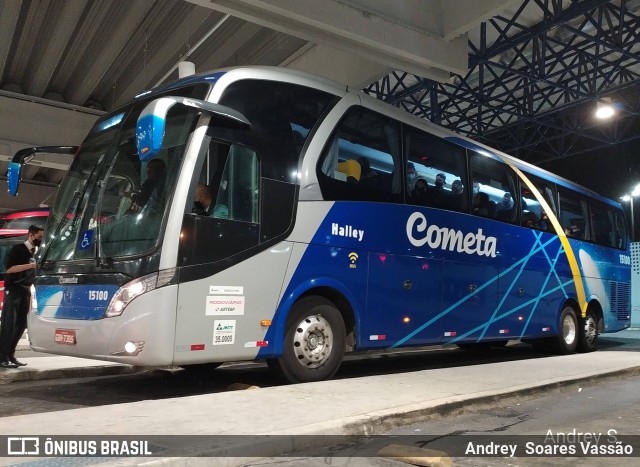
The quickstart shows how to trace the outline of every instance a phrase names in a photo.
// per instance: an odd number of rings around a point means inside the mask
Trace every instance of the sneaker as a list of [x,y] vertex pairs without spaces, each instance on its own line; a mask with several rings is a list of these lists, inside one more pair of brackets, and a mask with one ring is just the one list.
[[19,361],[14,357],[10,357],[9,360],[9,362],[15,365],[17,366],[15,367],[25,366],[28,364]]
[[5,361],[0,361],[0,368],[18,368],[18,365],[15,364],[8,360],[3,360]]

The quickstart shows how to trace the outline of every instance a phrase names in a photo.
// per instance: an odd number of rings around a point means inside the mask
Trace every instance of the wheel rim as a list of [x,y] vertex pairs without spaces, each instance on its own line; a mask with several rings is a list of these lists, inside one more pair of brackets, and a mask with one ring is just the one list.
[[564,340],[567,345],[572,345],[576,338],[576,324],[574,320],[571,315],[566,315],[563,320],[562,327]]
[[597,337],[597,324],[593,317],[589,316],[585,319],[584,330],[584,337],[586,341],[590,344],[594,343]]
[[294,353],[299,363],[307,368],[317,368],[323,365],[330,356],[334,338],[332,329],[328,321],[320,315],[312,315],[304,319],[297,325],[294,333],[293,346]]

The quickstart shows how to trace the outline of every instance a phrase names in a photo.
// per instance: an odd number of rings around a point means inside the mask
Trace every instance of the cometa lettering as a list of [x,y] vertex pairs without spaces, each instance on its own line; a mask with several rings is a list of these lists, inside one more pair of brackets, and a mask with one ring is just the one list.
[[[427,219],[421,212],[414,212],[409,217],[407,221],[406,228],[407,237],[413,246],[420,247],[427,245],[431,248],[444,250],[455,251],[468,254],[476,254],[480,256],[496,257],[497,239],[491,236],[485,236],[481,228],[478,228],[477,232],[470,232],[466,233],[445,227],[440,227],[434,224],[427,226]],[[415,231],[419,236],[414,236]]]

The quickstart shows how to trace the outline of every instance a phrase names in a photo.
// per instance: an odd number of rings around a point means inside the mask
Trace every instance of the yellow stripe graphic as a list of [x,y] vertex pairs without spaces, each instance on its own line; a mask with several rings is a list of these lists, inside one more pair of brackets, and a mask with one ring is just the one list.
[[554,229],[560,240],[565,252],[573,277],[582,318],[586,318],[587,303],[584,285],[576,257],[567,238],[564,230],[554,212],[536,186],[529,180],[525,174],[516,167],[508,160],[501,158],[504,162],[512,168],[531,191],[537,200],[543,207],[549,218]]

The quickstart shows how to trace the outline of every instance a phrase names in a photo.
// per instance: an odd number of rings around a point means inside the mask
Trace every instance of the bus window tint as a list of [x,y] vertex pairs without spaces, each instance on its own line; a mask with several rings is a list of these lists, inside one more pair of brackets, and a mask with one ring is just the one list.
[[405,126],[405,146],[407,150],[406,181],[407,199],[408,203],[466,212],[468,208],[466,181],[466,159],[464,149],[427,133]]
[[568,237],[585,240],[590,240],[590,226],[588,220],[586,198],[576,193],[560,188],[559,191],[559,220]]
[[517,207],[515,201],[515,177],[512,171],[505,164],[478,153],[472,152],[470,160],[471,176],[473,183],[472,214],[491,218],[515,224],[517,217]]
[[196,185],[191,199],[193,202],[183,219],[183,224],[180,248],[181,265],[193,265],[218,261],[229,257],[258,245],[260,178],[260,161],[256,152],[247,146],[227,143],[223,141],[211,140],[200,169],[194,181]]
[[364,108],[355,107],[351,109],[339,125],[321,157],[319,179],[322,192],[326,200],[365,200],[395,202],[401,201],[402,189],[402,178],[400,144],[400,130],[398,122]]
[[258,184],[259,178],[258,161],[255,152],[250,149],[233,144],[229,149],[228,155],[219,184],[214,185],[216,189],[212,216],[216,218],[256,223],[258,219]]
[[624,214],[622,210],[617,208],[612,207],[608,207],[613,217],[613,226],[614,230],[613,232],[614,244],[613,246],[620,249],[627,249],[628,235],[627,226],[625,220]]
[[594,200],[590,200],[590,209],[592,232],[593,232],[592,239],[595,243],[606,246],[617,248],[622,248],[620,239],[624,237],[624,228],[621,233],[618,224],[618,217],[622,217],[622,213],[617,213],[614,208],[603,203]]
[[[543,206],[527,184],[521,181],[521,194],[520,198],[521,208],[521,225],[526,227],[551,232],[555,232],[548,215]],[[543,198],[550,208],[552,213],[556,214],[555,190],[552,184],[527,173],[527,177],[533,184],[535,189]]]

